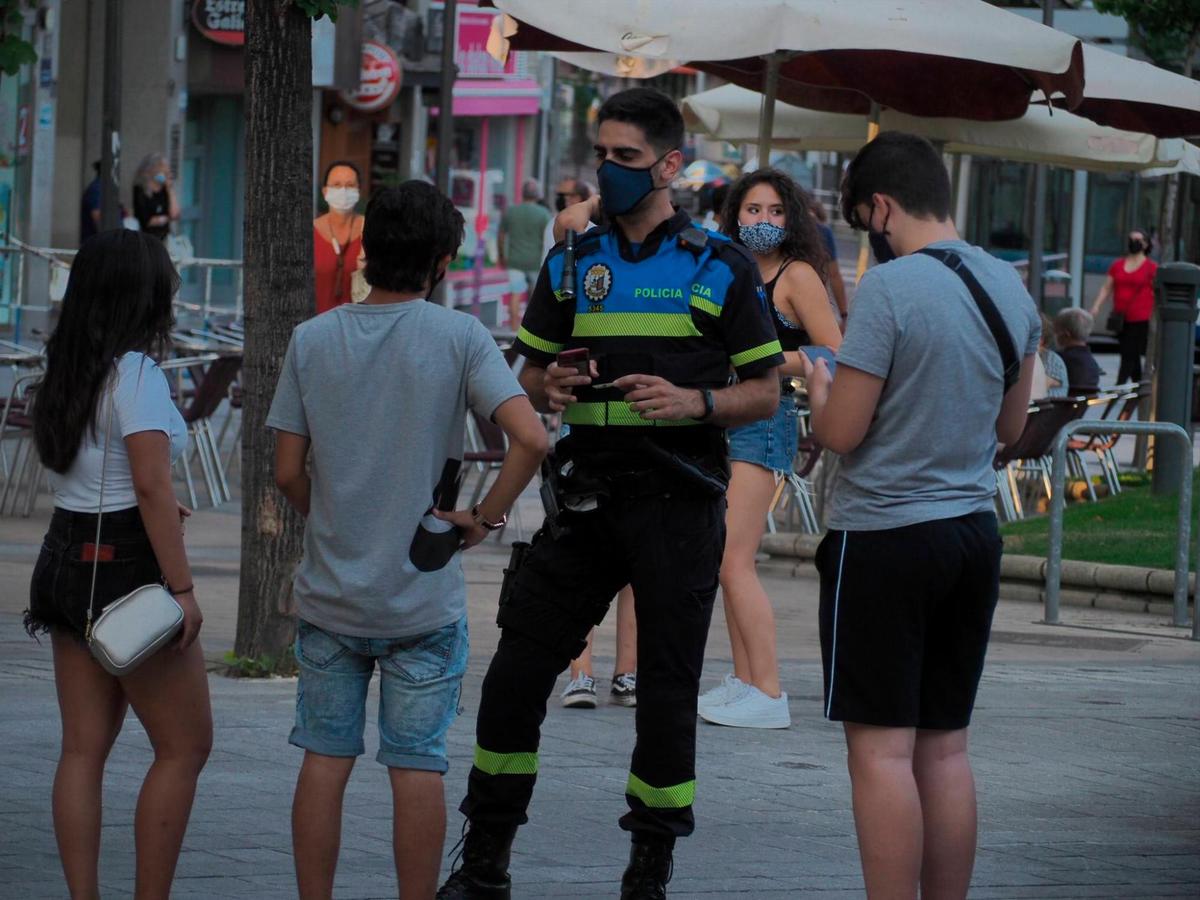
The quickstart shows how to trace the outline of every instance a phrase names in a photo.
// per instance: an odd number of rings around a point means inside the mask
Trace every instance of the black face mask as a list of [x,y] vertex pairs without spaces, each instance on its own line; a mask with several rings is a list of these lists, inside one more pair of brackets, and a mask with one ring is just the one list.
[[1144,242],[1140,239],[1134,238],[1130,238],[1127,245],[1129,254],[1138,254],[1144,252],[1145,248]]
[[555,203],[556,210],[560,212],[564,210],[567,206],[566,197],[567,195],[563,193],[557,193]]
[[890,218],[890,209],[879,232],[870,229],[870,216],[867,223],[868,240],[877,263],[882,264],[898,258],[887,239],[888,232],[887,225]]

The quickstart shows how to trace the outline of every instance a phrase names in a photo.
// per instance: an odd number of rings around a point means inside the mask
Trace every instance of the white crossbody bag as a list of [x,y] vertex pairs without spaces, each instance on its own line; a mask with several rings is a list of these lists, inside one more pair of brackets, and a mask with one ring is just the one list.
[[93,621],[105,482],[113,409],[116,403],[116,390],[111,391],[103,451],[93,566],[85,639],[93,656],[106,671],[115,676],[127,676],[173,638],[182,628],[184,618],[182,608],[161,583],[143,585],[109,603]]

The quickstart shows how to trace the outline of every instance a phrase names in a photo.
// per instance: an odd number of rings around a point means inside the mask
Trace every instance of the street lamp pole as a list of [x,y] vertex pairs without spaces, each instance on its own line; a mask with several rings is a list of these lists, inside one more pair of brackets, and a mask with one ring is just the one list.
[[[1044,309],[1043,282],[1043,256],[1045,240],[1045,213],[1048,177],[1047,166],[1038,163],[1035,167],[1033,209],[1033,220],[1031,232],[1028,272],[1028,288],[1039,309]],[[1044,26],[1053,27],[1054,0],[1042,0],[1042,19]]]
[[457,0],[445,0],[443,14],[443,33],[437,140],[436,169],[437,187],[448,196],[450,187],[451,146],[453,139],[453,89],[457,73],[457,69],[454,61],[457,38],[456,20]]
[[104,230],[121,227],[120,202],[120,122],[122,43],[121,0],[107,0],[105,7],[105,43],[103,73],[102,114],[102,137],[100,183],[101,225]]

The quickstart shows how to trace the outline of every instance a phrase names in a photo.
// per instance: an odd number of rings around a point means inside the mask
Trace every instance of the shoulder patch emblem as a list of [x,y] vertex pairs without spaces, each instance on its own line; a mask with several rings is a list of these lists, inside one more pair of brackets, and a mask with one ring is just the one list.
[[601,263],[596,263],[589,267],[584,275],[583,284],[584,293],[587,299],[594,303],[602,302],[610,293],[612,286],[612,271],[608,265]]

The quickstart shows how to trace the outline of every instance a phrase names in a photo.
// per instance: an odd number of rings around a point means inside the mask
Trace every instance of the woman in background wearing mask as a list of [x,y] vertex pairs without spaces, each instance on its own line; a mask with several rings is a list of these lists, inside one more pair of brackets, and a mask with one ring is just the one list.
[[338,160],[327,167],[323,183],[322,196],[329,210],[314,220],[314,255],[316,310],[317,315],[351,300],[351,283],[361,251],[361,241],[364,219],[354,211],[360,197],[360,176],[357,167],[350,162]]
[[139,223],[140,230],[161,240],[165,240],[169,232],[171,222],[180,219],[180,208],[174,193],[170,168],[162,153],[151,153],[142,160],[136,172],[133,190],[133,204],[134,214]]
[[1108,270],[1107,276],[1091,307],[1092,316],[1097,318],[1101,308],[1110,295],[1114,298],[1108,322],[1108,329],[1118,336],[1120,360],[1117,384],[1124,384],[1128,381],[1140,382],[1142,378],[1142,357],[1147,350],[1149,321],[1153,312],[1154,300],[1153,287],[1158,265],[1147,256],[1149,242],[1143,230],[1133,230],[1128,237],[1126,255],[1115,260]]
[[[784,393],[774,417],[729,431],[731,478],[727,493],[727,536],[720,577],[735,670],[720,685],[699,698],[699,715],[707,721],[735,727],[785,728],[791,725],[786,693],[781,691],[776,650],[775,623],[770,601],[756,574],[755,557],[778,482],[791,472],[798,439],[796,408],[790,393]],[[741,177],[731,188],[721,215],[723,232],[752,252],[762,276],[786,361],[780,372],[785,375],[802,375],[799,347],[822,344],[836,351],[842,335],[829,303],[824,280],[827,252],[810,209],[811,200],[789,176],[774,169],[762,169]]]

